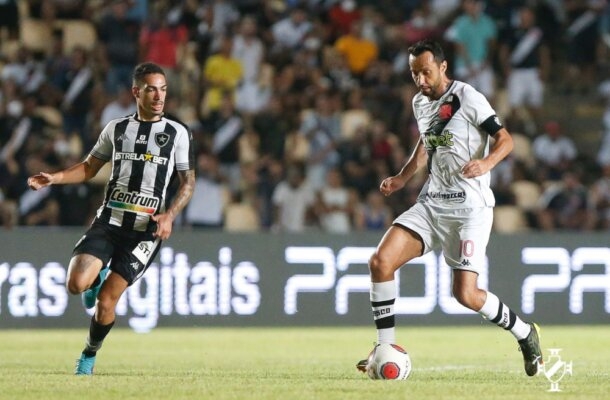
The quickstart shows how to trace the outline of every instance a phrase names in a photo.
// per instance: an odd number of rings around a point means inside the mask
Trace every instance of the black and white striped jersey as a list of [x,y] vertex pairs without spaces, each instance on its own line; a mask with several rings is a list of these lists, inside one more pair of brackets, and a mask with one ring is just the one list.
[[142,231],[154,231],[154,223],[150,217],[165,210],[166,193],[174,170],[182,171],[194,168],[194,152],[192,142],[192,135],[188,128],[178,121],[165,116],[156,122],[139,121],[136,114],[113,120],[104,128],[90,154],[99,159],[113,163],[103,203],[97,212],[97,220],[129,230]]

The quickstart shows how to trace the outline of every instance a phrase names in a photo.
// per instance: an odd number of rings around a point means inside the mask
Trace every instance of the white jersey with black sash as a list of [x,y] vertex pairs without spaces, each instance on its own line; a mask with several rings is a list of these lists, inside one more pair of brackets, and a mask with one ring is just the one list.
[[96,219],[101,222],[120,227],[127,230],[144,231],[153,231],[155,225],[150,216],[164,212],[167,191],[173,172],[194,169],[194,156],[192,142],[192,135],[188,128],[178,121],[168,117],[163,117],[158,121],[153,122],[141,121],[134,115],[110,121],[102,131],[90,154],[99,159],[113,163],[102,206],[98,209]]
[[475,178],[467,179],[461,174],[461,168],[471,160],[484,158],[489,152],[489,136],[494,134],[502,127],[493,109],[483,94],[477,91],[470,85],[460,81],[453,81],[440,99],[432,100],[418,92],[413,101],[413,108],[423,142],[428,153],[428,161],[429,177],[417,200],[442,209],[456,209],[486,207],[495,206],[494,194],[490,188],[490,173]]

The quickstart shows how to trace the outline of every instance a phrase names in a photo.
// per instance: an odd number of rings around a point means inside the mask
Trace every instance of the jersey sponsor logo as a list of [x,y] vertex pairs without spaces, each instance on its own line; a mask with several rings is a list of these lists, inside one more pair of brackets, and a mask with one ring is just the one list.
[[425,148],[434,150],[441,146],[445,147],[449,147],[454,145],[453,139],[454,135],[450,132],[448,130],[444,130],[441,134],[437,135],[429,135],[425,136],[424,140]]
[[115,159],[120,161],[124,160],[131,161],[137,161],[150,162],[154,164],[163,165],[167,165],[168,159],[167,157],[163,157],[155,155],[153,155],[150,151],[144,154],[129,152],[115,152]]
[[446,201],[454,203],[463,203],[466,199],[466,193],[463,191],[459,192],[430,192],[426,195],[433,199]]
[[147,136],[145,135],[140,135],[136,141],[135,143],[138,144],[146,144],[148,143]]
[[453,146],[453,134],[449,130],[445,129],[447,125],[460,108],[460,102],[458,97],[450,94],[444,100],[432,117],[428,128],[425,132],[424,144],[429,151],[434,151],[438,147],[446,147]]
[[155,134],[154,139],[158,147],[163,147],[169,142],[170,136],[169,134],[164,132],[160,132]]
[[140,214],[153,215],[157,209],[161,201],[156,197],[144,195],[137,192],[125,192],[117,188],[111,192],[108,204],[109,208],[134,212]]

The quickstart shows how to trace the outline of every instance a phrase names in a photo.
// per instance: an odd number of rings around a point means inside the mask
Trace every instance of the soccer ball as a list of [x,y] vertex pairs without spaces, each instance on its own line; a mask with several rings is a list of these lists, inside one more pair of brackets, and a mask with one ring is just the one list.
[[375,380],[403,380],[407,379],[411,372],[412,366],[411,360],[409,355],[401,346],[394,344],[378,344],[371,352],[368,359],[366,370],[369,377]]

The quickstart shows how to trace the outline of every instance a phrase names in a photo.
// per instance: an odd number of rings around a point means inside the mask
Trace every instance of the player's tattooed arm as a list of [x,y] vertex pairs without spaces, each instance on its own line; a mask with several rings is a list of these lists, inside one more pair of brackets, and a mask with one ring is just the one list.
[[159,214],[152,216],[152,219],[157,222],[157,228],[154,235],[164,240],[167,239],[171,235],[173,222],[176,216],[181,212],[191,199],[194,190],[195,182],[195,174],[194,170],[188,170],[184,171],[177,171],[180,183],[178,191],[171,205],[165,213]]
[[178,175],[180,183],[178,191],[175,198],[172,203],[167,212],[174,219],[186,206],[192,197],[195,185],[195,174],[194,170],[188,170],[184,171],[178,171]]

